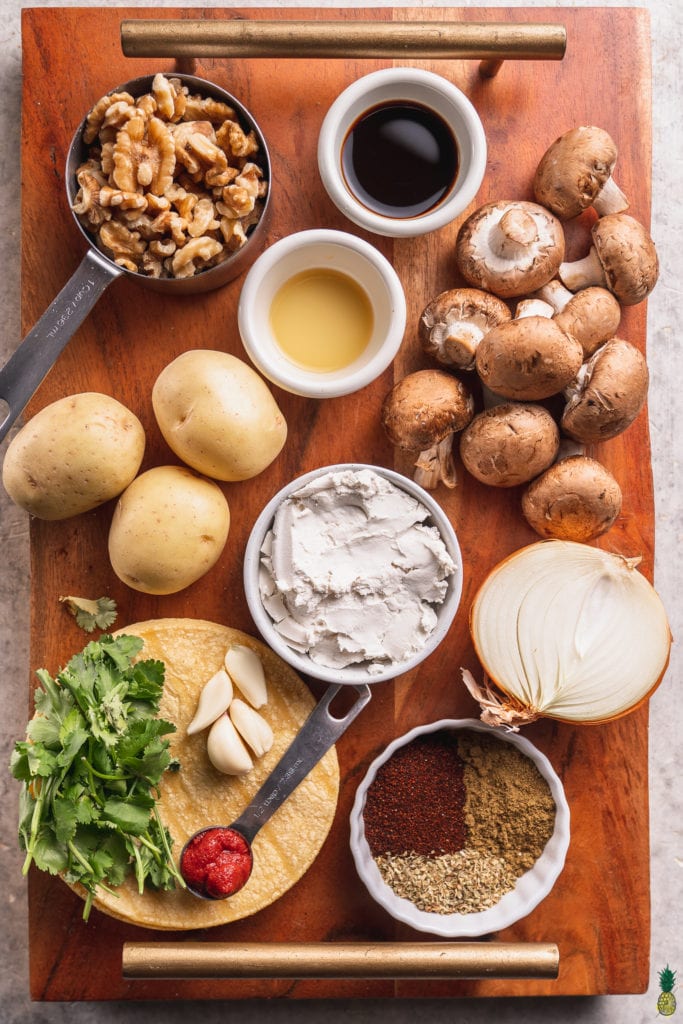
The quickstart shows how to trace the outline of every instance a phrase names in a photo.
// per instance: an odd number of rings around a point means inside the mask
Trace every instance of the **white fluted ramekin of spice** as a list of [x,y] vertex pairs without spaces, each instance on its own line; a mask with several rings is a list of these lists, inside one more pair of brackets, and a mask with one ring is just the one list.
[[563,869],[570,838],[570,813],[561,782],[547,758],[532,743],[517,734],[490,727],[474,719],[444,719],[414,729],[392,742],[372,764],[358,789],[351,815],[351,849],[359,876],[374,899],[396,919],[420,931],[449,938],[482,936],[507,928],[531,912],[550,892]]

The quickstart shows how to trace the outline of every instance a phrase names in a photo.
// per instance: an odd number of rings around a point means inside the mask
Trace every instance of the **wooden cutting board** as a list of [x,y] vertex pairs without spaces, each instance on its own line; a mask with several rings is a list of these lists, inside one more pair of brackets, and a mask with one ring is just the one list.
[[[524,731],[548,756],[563,780],[572,814],[572,838],[566,868],[551,894],[527,919],[497,935],[498,940],[558,942],[562,962],[558,981],[344,981],[134,982],[121,979],[121,943],[158,937],[94,913],[88,926],[81,922],[81,904],[61,882],[36,872],[30,878],[30,962],[32,998],[54,1000],[280,997],[414,997],[628,993],[646,990],[649,975],[648,714],[646,708],[611,725],[579,728],[539,721]],[[31,524],[31,691],[38,666],[55,671],[84,643],[83,635],[57,601],[61,594],[112,595],[120,610],[117,625],[160,616],[203,616],[254,632],[241,587],[241,557],[251,526],[264,503],[294,475],[342,460],[376,463],[410,473],[410,463],[391,450],[378,424],[379,405],[395,379],[423,364],[416,340],[416,319],[429,298],[458,283],[453,256],[457,223],[429,237],[398,242],[369,237],[394,262],[408,299],[408,330],[397,363],[363,393],[321,403],[275,392],[291,428],[286,449],[274,465],[253,481],[225,486],[234,525],[219,566],[191,588],[171,597],[150,597],[127,590],[112,574],[105,549],[112,504],[67,522]],[[648,223],[650,204],[651,95],[648,14],[643,9],[492,9],[236,10],[202,9],[201,17],[562,22],[567,28],[568,50],[563,62],[508,62],[493,80],[479,77],[477,61],[414,61],[451,78],[473,101],[481,115],[489,141],[488,171],[476,203],[503,198],[530,198],[530,178],[546,145],[570,126],[597,123],[619,142],[618,181],[631,199],[633,213]],[[479,713],[460,682],[458,667],[477,668],[468,638],[466,610],[481,579],[502,556],[535,539],[518,512],[519,492],[488,490],[462,475],[457,491],[436,493],[457,528],[466,568],[462,611],[442,647],[415,672],[375,689],[372,701],[338,746],[343,781],[335,827],[312,869],[284,898],[248,921],[191,937],[229,941],[420,941],[427,938],[395,924],[371,902],[355,875],[348,848],[348,816],[355,791],[369,762],[392,738],[418,723]],[[122,18],[196,18],[197,9],[33,9],[23,11],[22,234],[22,321],[26,331],[53,299],[83,255],[83,244],[66,204],[62,167],[73,130],[99,96],[138,74],[174,70],[173,62],[124,59],[118,32]],[[175,461],[158,433],[151,410],[150,387],[162,367],[186,348],[210,347],[243,355],[235,321],[240,280],[206,296],[165,299],[123,278],[111,287],[76,335],[32,402],[29,413],[66,394],[95,389],[116,396],[137,413],[148,434],[144,468]],[[317,174],[315,151],[319,124],[335,96],[356,77],[391,62],[370,60],[280,60],[202,61],[198,72],[236,93],[255,114],[270,144],[274,177],[272,240],[315,225],[354,231],[326,198]],[[603,445],[598,455],[622,483],[625,507],[603,546],[643,558],[644,572],[651,577],[653,562],[653,500],[646,412],[624,436]],[[645,348],[645,306],[625,310],[620,334]],[[587,249],[587,223],[582,219],[567,228],[570,255]]]

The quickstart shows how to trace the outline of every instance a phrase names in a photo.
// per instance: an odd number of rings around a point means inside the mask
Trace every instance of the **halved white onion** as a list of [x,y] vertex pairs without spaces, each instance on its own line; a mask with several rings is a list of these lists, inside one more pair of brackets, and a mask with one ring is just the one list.
[[[656,590],[636,567],[640,560],[627,558],[591,546],[570,541],[546,540],[521,548],[493,569],[477,592],[470,613],[470,629],[475,649],[488,679],[481,688],[467,671],[462,672],[466,684],[483,708],[482,720],[515,728],[542,715],[572,722],[603,722],[633,711],[658,686],[668,664],[671,636],[666,612]],[[489,680],[502,692],[500,697],[488,686]]]

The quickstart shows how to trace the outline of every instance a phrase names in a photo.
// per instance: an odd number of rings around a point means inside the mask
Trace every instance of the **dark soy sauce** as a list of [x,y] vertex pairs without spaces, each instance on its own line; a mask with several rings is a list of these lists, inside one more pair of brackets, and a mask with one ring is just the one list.
[[387,217],[408,218],[419,216],[436,207],[452,188],[458,173],[458,153],[457,144],[451,129],[437,113],[419,103],[404,101],[387,101],[365,111],[352,126],[347,135],[342,148],[342,170],[349,188],[363,205],[374,212]]

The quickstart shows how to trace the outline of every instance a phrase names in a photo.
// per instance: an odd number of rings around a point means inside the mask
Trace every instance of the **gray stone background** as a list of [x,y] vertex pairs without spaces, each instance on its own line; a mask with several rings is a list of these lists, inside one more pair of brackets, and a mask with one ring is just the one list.
[[[0,942],[0,1020],[1,1024],[113,1021],[179,1022],[195,1015],[206,1024],[227,1020],[250,1024],[266,1017],[273,1022],[354,1021],[422,1024],[451,1021],[470,1024],[496,1018],[499,1024],[514,1022],[645,1024],[656,1019],[657,972],[668,963],[680,973],[679,1016],[683,1017],[683,930],[681,814],[681,658],[675,644],[669,672],[650,704],[650,758],[652,929],[650,985],[646,994],[592,998],[323,1002],[279,1003],[254,1001],[229,1003],[47,1004],[30,1002],[28,991],[25,884],[16,839],[16,785],[4,768],[0,772],[0,905],[3,909]],[[682,319],[683,219],[681,213],[682,105],[681,94],[683,15],[679,0],[650,0],[642,4],[606,3],[601,6],[643,6],[651,11],[654,155],[652,229],[662,265],[661,278],[648,304],[648,355],[652,379],[649,406],[656,502],[656,585],[667,607],[675,639],[683,635],[680,596],[683,581],[678,558],[682,524],[679,468],[681,444],[679,391],[683,375]],[[0,0],[0,125],[0,201],[2,205],[0,303],[4,312],[0,359],[4,362],[19,342],[20,135],[21,63],[20,7],[12,0]],[[2,490],[0,497],[0,766],[7,765],[12,746],[25,730],[29,619],[28,517],[11,504]],[[534,1],[477,4],[461,0],[452,6],[552,6]],[[85,0],[75,3],[26,4],[21,6],[98,6]],[[194,6],[188,3],[148,2],[129,6]],[[300,0],[290,6],[323,6],[327,0]],[[329,6],[367,6],[342,0]],[[446,0],[424,6],[449,6]],[[597,6],[580,0],[572,6]],[[420,0],[411,0],[405,6],[420,6]],[[289,6],[263,2],[257,6]]]

